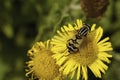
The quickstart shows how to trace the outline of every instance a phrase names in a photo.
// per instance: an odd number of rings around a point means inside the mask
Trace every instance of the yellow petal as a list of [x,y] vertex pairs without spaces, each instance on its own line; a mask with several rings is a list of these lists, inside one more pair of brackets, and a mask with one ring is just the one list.
[[114,49],[111,47],[107,47],[109,48],[105,47],[99,47],[98,45],[100,53],[102,51],[112,51]]
[[70,77],[72,80],[75,74],[75,70],[71,73]]
[[65,55],[57,53],[52,56],[52,57],[57,60],[58,60]]
[[73,26],[70,24],[68,24],[69,30],[70,31],[74,30]]
[[74,62],[74,67],[72,68],[70,72],[75,71],[79,64],[75,64]]
[[67,60],[67,57],[62,57],[61,59],[56,62],[56,64],[61,65]]
[[99,64],[98,62],[94,62],[96,63],[96,67],[102,72],[105,74],[105,72],[104,68],[100,65]]
[[69,31],[69,28],[67,26],[63,26],[63,27],[65,31]]
[[108,63],[112,62],[104,55],[100,53],[99,52],[98,57],[99,59]]
[[82,26],[82,21],[78,19],[77,20],[77,24],[79,28],[79,30]]
[[101,78],[101,74],[99,69],[97,68],[95,63],[93,63],[93,64],[89,66],[89,67],[95,76]]
[[62,37],[63,36],[64,36],[58,29],[57,31],[58,35]]
[[80,78],[81,73],[80,75],[81,70],[81,67],[79,63],[77,73],[77,80],[81,79]]
[[102,67],[103,69],[107,70],[108,68],[108,66],[104,64],[101,60],[97,60],[98,65]]
[[112,55],[105,52],[101,52],[101,55],[103,55],[107,57],[112,57]]
[[100,45],[105,42],[109,40],[109,37],[106,37],[106,38],[100,41],[100,43],[99,41],[97,45]]
[[87,71],[87,67],[86,66],[82,66],[83,78],[86,80],[88,79]]
[[95,30],[96,24],[93,24],[91,28],[91,31]]
[[99,41],[103,34],[103,30],[100,26],[97,30],[95,40],[96,38],[96,42],[98,42]]

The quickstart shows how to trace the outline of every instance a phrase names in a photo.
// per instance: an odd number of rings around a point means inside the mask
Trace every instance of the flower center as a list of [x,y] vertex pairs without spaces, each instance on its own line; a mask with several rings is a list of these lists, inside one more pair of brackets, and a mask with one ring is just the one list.
[[59,72],[58,69],[60,68],[55,64],[55,60],[51,57],[52,53],[51,51],[44,49],[46,50],[41,50],[41,51],[37,53],[33,59],[34,65],[33,67],[35,76],[37,76],[39,78],[47,79],[51,80],[58,76]]
[[79,64],[83,65],[87,65],[92,63],[96,60],[98,52],[97,42],[95,40],[95,31],[90,32],[86,37],[83,38],[82,44],[81,42],[79,52],[72,54],[69,55],[70,59],[72,59],[79,63]]

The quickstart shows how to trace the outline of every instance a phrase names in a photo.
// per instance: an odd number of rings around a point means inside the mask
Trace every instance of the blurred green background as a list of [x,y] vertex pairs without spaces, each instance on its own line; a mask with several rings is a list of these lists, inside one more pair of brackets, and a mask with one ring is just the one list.
[[[28,80],[25,76],[25,62],[29,59],[26,55],[28,48],[29,50],[34,43],[34,42],[39,41],[43,41],[49,39],[55,34],[56,30],[60,28],[63,24],[67,25],[68,22],[75,22],[76,19],[80,19],[85,20],[85,15],[80,6],[80,0],[0,0],[0,80]],[[105,14],[102,19],[98,22],[97,23],[98,27],[100,24],[104,29],[104,34],[103,38],[108,36],[111,38],[110,40],[112,43],[114,50],[114,51],[110,53],[113,54],[114,58],[113,56],[112,62],[109,66],[109,69],[105,75],[104,74],[103,80],[120,80],[120,0],[110,0],[110,3]]]

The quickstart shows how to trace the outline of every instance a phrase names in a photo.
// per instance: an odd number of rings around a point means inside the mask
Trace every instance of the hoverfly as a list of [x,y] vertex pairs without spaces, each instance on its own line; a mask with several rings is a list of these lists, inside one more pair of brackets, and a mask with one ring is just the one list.
[[74,38],[69,39],[66,45],[69,53],[74,53],[80,51],[80,45],[82,42],[83,37],[87,37],[85,36],[89,33],[90,29],[90,25],[86,24],[83,24],[83,27],[76,31],[78,32],[72,37]]

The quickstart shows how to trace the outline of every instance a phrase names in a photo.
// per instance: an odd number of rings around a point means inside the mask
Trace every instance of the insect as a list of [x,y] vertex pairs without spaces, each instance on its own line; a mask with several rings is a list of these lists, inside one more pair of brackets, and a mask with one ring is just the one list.
[[74,53],[79,51],[80,49],[80,45],[82,42],[83,37],[87,37],[86,36],[90,30],[90,25],[84,23],[82,29],[81,27],[78,31],[77,29],[77,32],[73,38],[69,39],[66,45],[69,53]]

